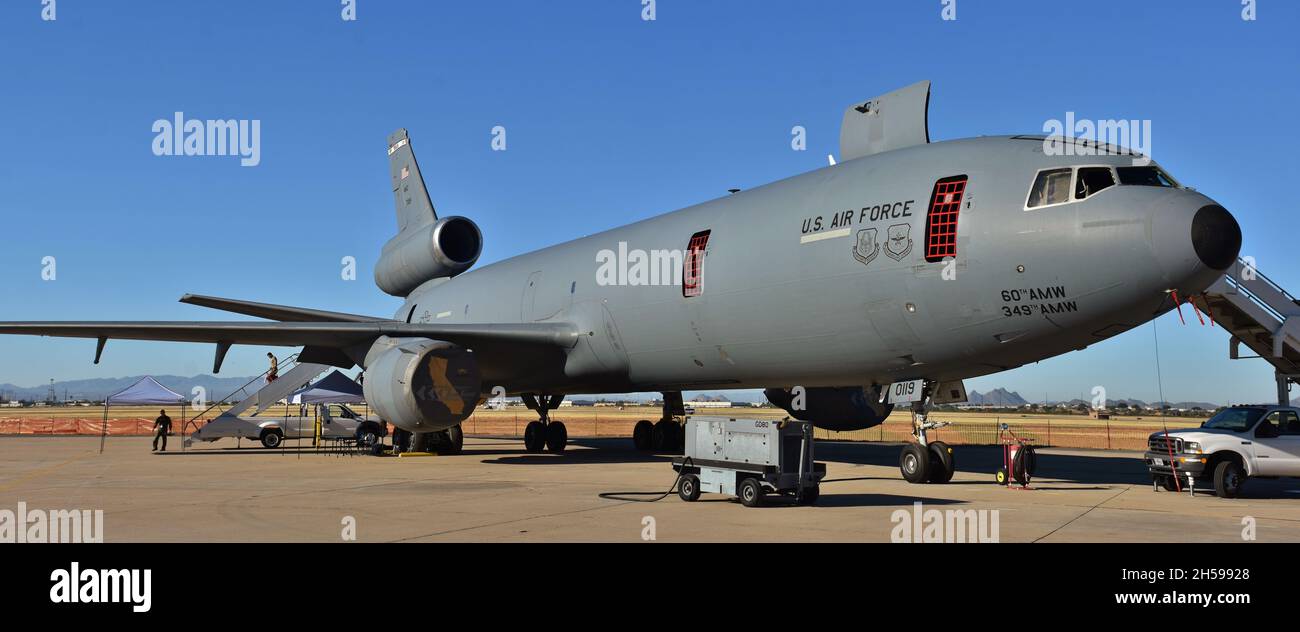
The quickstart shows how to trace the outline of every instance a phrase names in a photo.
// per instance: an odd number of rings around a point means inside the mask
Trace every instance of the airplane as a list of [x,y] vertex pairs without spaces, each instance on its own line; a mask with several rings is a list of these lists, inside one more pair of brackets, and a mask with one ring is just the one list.
[[[303,347],[298,361],[363,369],[365,398],[381,418],[410,433],[413,447],[449,438],[490,393],[517,395],[539,416],[525,428],[528,452],[564,451],[568,430],[548,415],[568,393],[664,392],[663,417],[637,423],[632,438],[637,449],[671,450],[681,445],[682,390],[759,389],[792,417],[833,431],[880,425],[898,403],[911,406],[914,439],[900,454],[900,470],[909,482],[946,482],[953,474],[952,450],[925,434],[942,423],[927,418],[934,404],[966,400],[963,379],[996,373],[1078,350],[1144,324],[1204,290],[1236,262],[1242,236],[1234,216],[1208,196],[1182,185],[1151,160],[1072,138],[1017,135],[930,142],[928,127],[928,80],[847,107],[841,128],[839,161],[816,170],[474,269],[484,236],[472,219],[436,214],[405,129],[392,134],[387,143],[398,232],[383,248],[373,274],[379,289],[404,301],[391,319],[188,294],[182,301],[275,322],[0,322],[0,333],[97,338],[96,363],[108,338],[215,343],[214,373],[233,344]],[[1050,151],[1068,146],[1095,151]]]

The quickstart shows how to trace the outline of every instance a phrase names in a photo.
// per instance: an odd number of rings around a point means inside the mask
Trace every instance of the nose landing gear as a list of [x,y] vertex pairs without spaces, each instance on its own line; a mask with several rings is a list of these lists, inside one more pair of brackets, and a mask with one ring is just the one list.
[[561,453],[566,449],[568,437],[567,430],[563,422],[550,420],[548,413],[558,407],[564,396],[563,394],[541,395],[525,394],[521,397],[528,409],[538,412],[540,419],[529,423],[525,428],[524,439],[526,451],[530,453],[539,453],[545,450],[555,453]]
[[904,446],[900,458],[900,470],[905,480],[913,484],[926,483],[942,484],[950,481],[955,471],[955,457],[953,449],[943,441],[929,441],[927,432],[947,425],[951,422],[933,421],[928,418],[934,384],[926,380],[919,399],[913,402],[911,411],[913,432],[916,442]]

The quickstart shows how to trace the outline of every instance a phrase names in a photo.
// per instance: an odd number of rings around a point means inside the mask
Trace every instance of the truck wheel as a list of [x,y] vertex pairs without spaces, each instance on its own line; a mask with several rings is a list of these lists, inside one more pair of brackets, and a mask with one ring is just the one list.
[[929,465],[930,469],[928,479],[930,483],[941,484],[949,482],[955,471],[955,457],[951,447],[940,441],[936,441],[929,444],[928,448],[932,458]]
[[800,499],[800,504],[805,505],[813,505],[819,500],[819,485],[813,485],[802,490],[802,495]]
[[1156,475],[1156,482],[1160,488],[1166,491],[1176,492],[1180,489],[1178,483],[1172,475]]
[[738,495],[742,503],[746,507],[755,507],[760,506],[763,502],[764,493],[761,484],[754,478],[746,478],[741,483],[738,489]]
[[910,483],[923,483],[929,478],[930,458],[927,448],[915,443],[910,443],[903,447],[900,457],[900,470],[904,478]]
[[367,448],[380,442],[380,438],[378,430],[374,425],[368,424],[361,426],[358,430],[356,439],[359,445]]
[[682,478],[679,487],[679,495],[682,500],[688,502],[693,502],[699,499],[701,494],[698,477],[691,475],[687,475]]
[[636,451],[650,451],[652,448],[654,424],[647,420],[640,420],[635,424],[633,432],[633,440]]
[[1215,493],[1222,498],[1236,498],[1247,477],[1238,464],[1232,460],[1226,460],[1221,462],[1216,466],[1214,474]]
[[260,435],[260,441],[265,448],[272,449],[282,446],[283,436],[282,430],[272,428],[263,430]]

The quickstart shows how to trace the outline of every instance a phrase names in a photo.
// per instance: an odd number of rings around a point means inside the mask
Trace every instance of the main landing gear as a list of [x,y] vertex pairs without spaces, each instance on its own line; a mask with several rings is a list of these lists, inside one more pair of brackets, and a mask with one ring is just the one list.
[[527,407],[538,412],[540,419],[529,423],[525,428],[524,437],[525,449],[530,453],[539,453],[545,450],[555,453],[561,453],[566,449],[568,437],[566,428],[562,421],[550,421],[549,412],[558,407],[564,396],[563,394],[543,395],[524,394],[521,397]]
[[635,447],[638,451],[671,452],[683,450],[685,437],[684,426],[685,409],[681,392],[664,392],[663,413],[661,419],[653,423],[648,420],[641,420],[634,426],[633,439]]
[[912,404],[912,416],[913,432],[916,442],[907,444],[900,455],[900,470],[905,480],[911,483],[946,483],[950,481],[955,471],[955,456],[952,448],[942,441],[928,441],[927,431],[947,425],[949,423],[928,420],[928,413],[932,383],[926,382],[923,389],[922,398]]

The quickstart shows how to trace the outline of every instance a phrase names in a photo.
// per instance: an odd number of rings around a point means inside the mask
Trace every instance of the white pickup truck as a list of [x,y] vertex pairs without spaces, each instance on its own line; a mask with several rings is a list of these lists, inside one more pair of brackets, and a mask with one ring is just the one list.
[[1225,498],[1236,497],[1249,477],[1300,477],[1300,409],[1288,406],[1250,405],[1225,408],[1203,423],[1200,428],[1150,434],[1144,459],[1156,485],[1168,490],[1187,486],[1189,474],[1194,481],[1210,479],[1218,496]]
[[265,448],[278,448],[285,439],[310,438],[314,436],[317,415],[320,419],[322,436],[329,438],[354,438],[363,445],[369,446],[378,443],[381,438],[387,435],[387,425],[376,417],[360,415],[343,404],[316,404],[314,412],[310,407],[290,406],[287,412],[292,414],[273,415],[274,409],[266,411],[260,416],[246,416],[222,415],[197,430],[186,439],[187,446],[194,441],[212,442],[222,438],[242,438],[260,441]]

